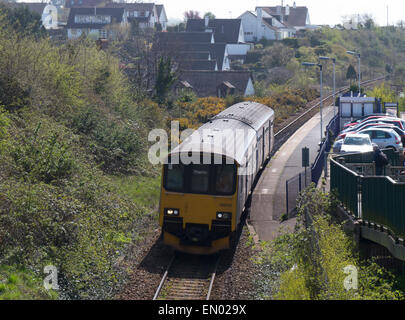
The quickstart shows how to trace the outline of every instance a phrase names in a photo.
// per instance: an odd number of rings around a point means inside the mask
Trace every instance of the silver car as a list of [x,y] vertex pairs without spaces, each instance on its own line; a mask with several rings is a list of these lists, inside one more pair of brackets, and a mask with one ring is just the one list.
[[350,134],[348,135],[347,135],[342,144],[340,150],[341,153],[361,153],[372,152],[373,148],[372,143],[369,136],[365,134]]
[[[401,153],[403,152],[403,146],[401,138],[393,129],[386,129],[380,128],[374,127],[376,128],[368,128],[360,131],[357,133],[365,134],[369,136],[372,142],[378,145],[380,149],[388,149],[390,148]],[[347,136],[352,136],[351,134]]]

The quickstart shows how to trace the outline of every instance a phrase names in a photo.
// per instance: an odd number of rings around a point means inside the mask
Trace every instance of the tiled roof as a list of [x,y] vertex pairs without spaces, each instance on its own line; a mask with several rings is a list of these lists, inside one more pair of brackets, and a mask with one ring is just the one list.
[[235,94],[240,95],[244,95],[249,81],[253,77],[249,71],[183,71],[180,75],[179,81],[185,81],[191,85],[198,96],[202,97],[213,96],[217,96],[217,91],[219,87],[224,85],[224,84],[228,87],[235,87]]
[[[240,29],[241,27],[241,19],[210,19],[208,23],[208,29],[212,29],[214,33],[215,42],[238,43]],[[188,19],[186,27],[186,32],[202,32],[206,30],[205,19]]]
[[123,18],[124,10],[123,8],[71,8],[67,24],[67,28],[101,28],[108,24],[104,23],[97,23],[93,24],[89,23],[75,23],[75,15],[105,15],[112,17],[112,23],[121,23]]
[[[288,26],[298,27],[302,27],[306,26],[307,17],[308,13],[308,8],[306,7],[289,7],[289,15],[286,15],[286,7],[282,7],[281,9],[281,13],[283,16],[283,23],[287,25]],[[278,11],[277,7],[262,7],[262,9],[279,20],[280,18],[280,11]]]
[[206,51],[210,52],[211,58],[212,59],[217,61],[218,69],[222,71],[223,63],[226,51],[226,44],[224,43],[216,43],[212,44],[208,43],[184,43],[179,49],[182,51],[198,51],[196,52]]
[[212,37],[212,33],[206,32],[160,32],[156,34],[156,39],[159,44],[164,46],[171,45],[180,45],[188,43],[196,42],[207,43],[211,43]]
[[42,17],[43,11],[44,9],[47,4],[48,3],[40,3],[20,2],[1,2],[3,3],[10,8],[16,9],[19,8],[27,8],[31,11],[35,12],[41,15]]
[[149,13],[153,12],[155,5],[154,3],[110,3],[105,7],[120,8],[124,8],[127,10],[131,11],[144,12],[148,11]]
[[180,70],[200,70],[215,71],[217,66],[217,64],[216,60],[179,60],[181,61],[177,61]]

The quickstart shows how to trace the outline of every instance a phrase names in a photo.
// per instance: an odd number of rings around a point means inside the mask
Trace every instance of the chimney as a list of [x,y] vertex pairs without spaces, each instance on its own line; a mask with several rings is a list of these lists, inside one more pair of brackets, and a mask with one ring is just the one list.
[[207,15],[205,18],[205,27],[208,28],[209,22],[209,18]]
[[287,3],[285,10],[285,14],[287,17],[290,13],[290,8],[288,4]]
[[296,9],[296,2],[293,3],[293,8]]

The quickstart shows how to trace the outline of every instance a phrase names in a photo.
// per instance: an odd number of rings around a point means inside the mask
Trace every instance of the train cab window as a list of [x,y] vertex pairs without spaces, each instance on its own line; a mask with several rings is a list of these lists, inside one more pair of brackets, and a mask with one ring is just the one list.
[[166,187],[168,190],[175,191],[182,191],[184,187],[184,166],[182,165],[177,165],[169,164],[167,167]]
[[215,190],[217,194],[232,194],[234,189],[235,170],[235,166],[233,165],[217,165],[215,175],[216,179],[215,184]]
[[208,193],[209,191],[209,166],[207,165],[193,165],[192,167],[191,184],[191,191],[194,192]]

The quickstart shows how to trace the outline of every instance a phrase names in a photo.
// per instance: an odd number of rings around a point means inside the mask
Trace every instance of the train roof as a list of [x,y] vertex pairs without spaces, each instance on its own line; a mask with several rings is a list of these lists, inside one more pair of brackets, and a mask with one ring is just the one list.
[[262,104],[250,102],[243,102],[232,106],[211,119],[210,121],[202,126],[171,152],[171,154],[192,152],[199,153],[210,153],[224,156],[224,157],[235,160],[238,164],[243,165],[245,161],[245,156],[254,139],[256,139],[257,134],[260,134],[259,130],[267,122],[274,120],[274,111],[270,108]]
[[269,121],[269,119],[274,120],[274,111],[269,107],[259,103],[247,101],[236,104],[228,108],[216,116],[211,119],[211,121],[219,119],[234,119],[243,122],[248,125],[252,127],[256,132],[263,126],[265,122]]

